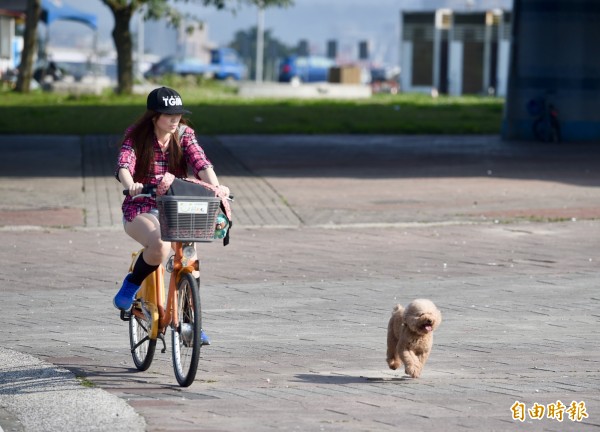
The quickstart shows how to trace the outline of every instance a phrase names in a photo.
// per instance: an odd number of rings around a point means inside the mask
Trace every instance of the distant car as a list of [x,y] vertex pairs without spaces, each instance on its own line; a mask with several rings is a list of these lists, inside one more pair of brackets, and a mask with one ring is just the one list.
[[247,73],[246,67],[240,59],[236,51],[230,48],[211,49],[211,64],[213,67],[214,76],[216,79],[223,80],[231,79],[240,80],[245,78]]
[[303,83],[318,82],[326,82],[328,79],[329,69],[335,65],[334,61],[326,57],[312,56],[287,56],[281,63],[279,69],[279,82]]
[[202,75],[207,71],[206,64],[197,58],[169,56],[152,65],[146,73],[144,74],[146,78],[150,78],[157,77],[169,74],[173,74],[185,76],[190,75]]
[[373,93],[383,93],[396,94],[400,91],[399,74],[395,69],[375,68],[370,70],[371,77],[370,82]]
[[235,51],[227,48],[211,50],[211,63],[206,63],[197,58],[191,57],[185,57],[169,56],[152,65],[149,70],[143,75],[147,78],[153,78],[168,74],[174,74],[183,76],[194,75],[200,75],[223,80],[228,79],[232,79],[239,80],[244,78],[246,74],[246,68],[240,61]]

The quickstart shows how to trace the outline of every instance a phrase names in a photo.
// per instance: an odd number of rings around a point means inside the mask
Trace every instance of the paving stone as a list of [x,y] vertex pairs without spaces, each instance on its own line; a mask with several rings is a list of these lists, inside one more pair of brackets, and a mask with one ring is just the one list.
[[[123,233],[117,213],[121,198],[109,171],[110,140],[98,136],[68,141],[61,151],[86,155],[82,160],[103,160],[102,168],[93,164],[69,178],[53,192],[65,203],[70,192],[79,196],[72,206],[91,216],[66,228],[10,225],[0,229],[0,291],[3,296],[3,347],[36,356],[83,377],[130,404],[145,420],[148,431],[415,430],[596,430],[600,425],[598,318],[597,270],[600,223],[595,217],[600,195],[600,175],[594,168],[600,161],[600,150],[579,147],[543,149],[533,144],[505,147],[494,137],[273,137],[219,137],[205,141],[207,149],[218,146],[213,163],[223,159],[223,178],[239,192],[234,211],[246,212],[233,229],[231,245],[201,244],[203,323],[214,344],[203,349],[196,383],[184,390],[176,385],[169,353],[158,353],[149,371],[136,372],[129,351],[127,324],[120,320],[111,303],[137,244]],[[386,324],[393,306],[420,297],[431,298],[443,312],[443,322],[434,336],[433,351],[421,379],[414,380],[387,368],[385,361]],[[527,418],[523,423],[511,417],[511,406],[518,400],[530,408],[534,403],[545,404],[584,402],[589,416],[582,421]],[[273,218],[266,218],[251,189],[271,198]],[[8,210],[12,191],[0,188],[0,210]],[[471,199],[455,199],[464,193],[479,201],[475,211]],[[577,217],[556,217],[558,207]],[[39,182],[60,181],[47,172]],[[94,206],[110,207],[110,211],[94,210]]]

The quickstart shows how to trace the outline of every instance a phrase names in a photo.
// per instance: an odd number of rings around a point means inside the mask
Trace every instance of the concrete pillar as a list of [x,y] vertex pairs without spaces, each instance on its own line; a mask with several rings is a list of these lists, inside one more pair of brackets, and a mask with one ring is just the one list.
[[528,103],[535,98],[543,97],[558,109],[562,141],[568,142],[600,140],[600,24],[600,3],[596,0],[514,0],[512,25],[512,41],[506,105],[502,128],[502,137],[506,140],[534,140],[533,125],[535,118],[527,109]]

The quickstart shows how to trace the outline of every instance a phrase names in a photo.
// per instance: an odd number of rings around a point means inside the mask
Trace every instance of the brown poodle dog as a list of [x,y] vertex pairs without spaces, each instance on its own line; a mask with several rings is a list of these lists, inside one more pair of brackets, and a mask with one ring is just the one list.
[[420,376],[431,351],[433,340],[433,331],[438,327],[442,320],[441,313],[432,301],[425,299],[418,299],[411,302],[405,309],[399,304],[395,306],[388,324],[387,343],[387,362],[390,368],[396,371],[403,363],[405,367],[405,373],[416,379]]

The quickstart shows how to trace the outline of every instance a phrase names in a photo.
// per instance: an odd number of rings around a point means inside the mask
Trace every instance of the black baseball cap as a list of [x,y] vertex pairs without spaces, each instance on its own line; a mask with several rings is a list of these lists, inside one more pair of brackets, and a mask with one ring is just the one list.
[[165,87],[161,87],[150,92],[147,98],[147,109],[164,114],[171,114],[175,115],[180,114],[190,114],[192,113],[184,108],[181,97],[178,92],[170,88]]

